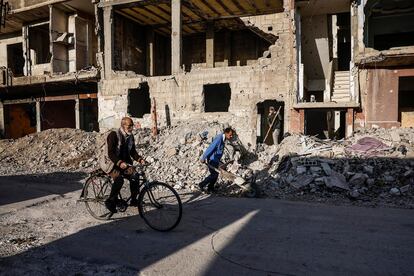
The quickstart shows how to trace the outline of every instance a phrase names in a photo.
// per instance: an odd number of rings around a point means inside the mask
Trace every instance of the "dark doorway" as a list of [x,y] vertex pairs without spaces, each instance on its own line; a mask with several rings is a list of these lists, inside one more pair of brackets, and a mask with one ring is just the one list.
[[151,108],[151,103],[148,83],[144,82],[146,83],[141,83],[139,88],[137,89],[130,89],[128,92],[128,106],[127,110],[130,115],[131,116],[137,118],[142,118],[146,114],[150,114]]
[[50,101],[41,103],[41,129],[45,130],[53,128],[76,128],[75,109],[75,100],[64,100],[62,101]]
[[338,61],[338,71],[348,71],[350,67],[349,67],[351,59],[351,42],[350,19],[350,13],[342,13],[337,15],[337,25],[338,29],[337,33]]
[[80,126],[82,130],[89,131],[99,131],[98,116],[98,101],[99,100],[90,98],[91,99],[88,99],[80,100],[80,112],[81,116],[80,117]]
[[265,100],[265,101],[257,104],[258,121],[257,128],[258,128],[257,135],[257,143],[265,143],[268,145],[273,145],[274,143],[272,134],[269,130],[268,113],[269,115],[269,107],[273,106],[278,113],[282,116],[280,132],[279,137],[279,142],[280,142],[284,132],[283,126],[284,116],[284,102],[279,102],[275,100]]
[[13,72],[13,76],[18,77],[23,76],[24,65],[25,61],[23,56],[23,52],[22,43],[16,43],[18,44],[13,44],[7,45],[7,65],[9,69]]
[[25,104],[20,104],[4,105],[4,110],[5,132],[5,138],[10,139],[16,139],[32,133],[36,132],[36,103],[23,103]]
[[228,112],[230,104],[231,94],[231,89],[229,83],[223,83],[221,84],[214,84],[204,85],[204,89],[203,93],[204,95],[204,108],[205,112]]
[[346,112],[343,110],[321,109],[309,109],[305,111],[305,135],[314,136],[320,139],[341,139],[345,137],[345,126]]
[[403,77],[399,78],[399,83],[398,106],[398,113],[399,117],[398,119],[402,127],[414,127],[414,76],[412,77]]

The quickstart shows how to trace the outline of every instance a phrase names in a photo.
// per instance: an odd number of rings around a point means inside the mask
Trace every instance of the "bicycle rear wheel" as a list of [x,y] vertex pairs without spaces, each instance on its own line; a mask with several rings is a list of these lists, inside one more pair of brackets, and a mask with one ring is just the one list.
[[105,202],[109,197],[111,189],[111,183],[110,179],[104,176],[92,176],[87,179],[85,185],[83,195],[83,200],[89,213],[95,218],[101,220],[109,220],[111,213],[105,206]]
[[182,213],[182,205],[181,200],[177,192],[167,184],[158,182],[154,182],[146,186],[140,194],[138,198],[138,207],[140,215],[151,228],[158,231],[170,231],[178,225],[181,219]]

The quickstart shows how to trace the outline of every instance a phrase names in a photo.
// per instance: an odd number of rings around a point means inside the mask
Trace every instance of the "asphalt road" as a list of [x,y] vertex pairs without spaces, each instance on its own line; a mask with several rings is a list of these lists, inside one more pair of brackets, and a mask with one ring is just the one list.
[[[413,210],[322,205],[309,203],[290,202],[268,199],[245,199],[214,197],[203,195],[183,194],[185,203],[182,223],[173,231],[168,233],[160,233],[149,229],[137,215],[105,223],[97,222],[87,214],[83,206],[75,203],[79,191],[75,191],[57,199],[51,204],[43,203],[10,213],[8,218],[30,216],[28,209],[38,210],[36,219],[30,219],[39,232],[43,231],[36,221],[56,220],[55,227],[59,225],[57,218],[64,217],[65,227],[72,229],[61,237],[18,253],[3,257],[0,261],[0,274],[18,274],[35,267],[39,275],[53,274],[53,266],[57,266],[55,273],[60,274],[64,271],[71,275],[77,273],[96,274],[109,265],[114,265],[111,274],[171,275],[414,275],[414,214]],[[47,212],[54,207],[53,217]],[[5,233],[13,228],[1,228]],[[81,262],[83,266],[67,264]],[[58,266],[65,266],[65,270],[57,269]],[[55,206],[67,206],[61,210]],[[0,185],[7,183],[4,178]],[[84,222],[93,221],[93,225]],[[76,226],[79,221],[83,223]]]

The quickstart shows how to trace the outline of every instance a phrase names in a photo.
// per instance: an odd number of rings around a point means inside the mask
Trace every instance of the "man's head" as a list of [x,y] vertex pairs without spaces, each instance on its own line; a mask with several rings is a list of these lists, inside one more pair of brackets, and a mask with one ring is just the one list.
[[224,129],[224,133],[225,137],[227,140],[231,140],[233,138],[234,130],[230,127],[228,127]]
[[126,133],[131,136],[134,125],[132,119],[129,117],[123,117],[121,121],[121,127],[124,131]]
[[275,112],[275,108],[272,106],[270,106],[269,109],[269,113],[274,113]]

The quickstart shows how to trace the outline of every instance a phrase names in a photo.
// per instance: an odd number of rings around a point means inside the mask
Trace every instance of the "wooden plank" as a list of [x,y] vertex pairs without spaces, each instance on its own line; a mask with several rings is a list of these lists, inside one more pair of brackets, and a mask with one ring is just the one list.
[[191,2],[183,2],[182,5],[182,9],[186,9],[197,15],[199,18],[206,19],[210,17],[210,15],[206,13],[202,10],[196,6]]
[[246,9],[241,5],[240,4],[238,0],[229,0],[228,2],[232,4],[242,13],[247,13]]
[[193,9],[196,8],[198,9],[198,11],[203,13],[208,16],[206,17],[208,18],[213,18],[219,14],[216,13],[207,6],[202,2],[200,0],[196,0],[191,2],[193,5]]
[[115,10],[116,13],[125,17],[141,25],[145,25],[146,23],[139,20],[137,18],[127,14],[127,13],[124,12],[120,10]]
[[[220,13],[212,4],[205,0],[198,0],[201,2],[209,9],[215,13],[217,15],[222,15],[221,11]],[[210,1],[211,3],[211,0]]]
[[169,12],[165,11],[162,7],[158,6],[146,6],[147,9],[152,11],[152,12],[157,14],[165,19],[170,22],[171,20],[171,12]]
[[142,16],[148,19],[149,20],[154,22],[155,24],[160,23],[167,23],[168,21],[157,16],[145,10],[144,7],[136,8],[135,6],[134,8],[130,8],[132,9],[136,12],[140,14]]
[[131,9],[123,9],[122,11],[133,17],[137,18],[137,20],[141,21],[143,25],[149,25],[154,24],[154,21],[153,21],[142,15]]
[[[157,13],[151,10],[146,7],[141,7],[140,9],[146,12],[154,17],[154,19],[163,21],[167,22],[171,22],[171,18],[168,18],[168,15],[166,19],[165,16],[161,15],[162,14],[157,14]],[[160,13],[159,10],[158,13]]]
[[224,4],[222,0],[216,0],[217,4],[225,11],[225,14],[226,12],[228,16],[229,15],[233,14],[233,12],[230,8],[225,5],[227,4]]

